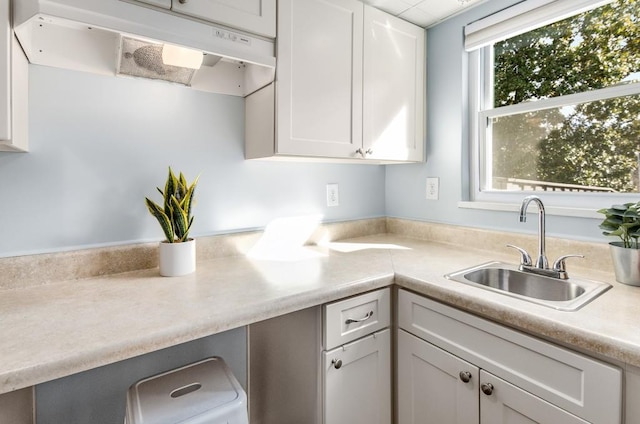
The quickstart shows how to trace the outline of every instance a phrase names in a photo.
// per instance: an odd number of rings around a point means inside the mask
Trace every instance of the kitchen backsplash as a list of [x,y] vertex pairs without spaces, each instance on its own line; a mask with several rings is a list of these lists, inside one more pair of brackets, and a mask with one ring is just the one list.
[[[0,289],[14,289],[40,285],[66,280],[81,279],[157,267],[157,243],[139,244],[4,258],[0,258],[0,274],[4,276],[0,283]],[[383,234],[390,234],[470,248],[501,253],[505,255],[511,253],[505,244],[515,244],[535,253],[538,238],[534,235],[502,232],[393,218],[374,218],[319,225],[308,240],[309,244]],[[571,267],[611,272],[612,267],[607,243],[592,243],[548,237],[547,241],[548,257],[552,260],[563,254],[578,253],[586,256],[587,260],[574,260]],[[247,254],[264,233],[255,231],[204,237],[197,238],[197,257],[199,261],[210,259]],[[518,260],[517,254],[513,251],[513,262]]]

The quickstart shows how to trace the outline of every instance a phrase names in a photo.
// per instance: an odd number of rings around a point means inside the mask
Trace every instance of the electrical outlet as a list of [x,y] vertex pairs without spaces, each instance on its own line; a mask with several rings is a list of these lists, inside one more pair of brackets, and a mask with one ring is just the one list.
[[426,200],[438,200],[439,196],[439,177],[428,177],[426,180]]
[[339,192],[338,185],[337,183],[333,183],[331,184],[327,184],[326,187],[327,205],[328,207],[332,207],[339,206]]

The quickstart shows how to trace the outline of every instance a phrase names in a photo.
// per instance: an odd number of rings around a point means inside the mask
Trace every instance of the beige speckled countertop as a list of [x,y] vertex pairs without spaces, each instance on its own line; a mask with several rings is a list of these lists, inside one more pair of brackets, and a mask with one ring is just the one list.
[[197,273],[186,277],[162,278],[155,269],[20,288],[0,290],[0,394],[15,390],[262,320],[389,285],[396,284],[552,341],[619,362],[640,366],[640,289],[615,283],[611,273],[576,268],[574,275],[611,282],[614,288],[576,312],[562,312],[445,279],[443,274],[492,260],[514,261],[513,255],[455,248],[449,245],[388,234],[365,237],[287,252],[286,260],[263,260],[237,256],[198,262]]

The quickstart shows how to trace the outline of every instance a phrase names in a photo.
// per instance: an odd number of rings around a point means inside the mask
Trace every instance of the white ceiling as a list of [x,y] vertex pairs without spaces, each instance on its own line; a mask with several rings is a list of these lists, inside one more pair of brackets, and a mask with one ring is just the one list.
[[398,17],[413,23],[422,27],[428,27],[436,24],[468,8],[488,0],[361,0],[365,3]]

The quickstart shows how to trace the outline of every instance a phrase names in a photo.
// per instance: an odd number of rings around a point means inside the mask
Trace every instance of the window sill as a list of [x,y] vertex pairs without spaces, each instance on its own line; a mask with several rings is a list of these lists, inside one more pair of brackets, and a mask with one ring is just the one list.
[[[603,216],[593,209],[569,207],[547,206],[545,204],[545,214],[550,215],[583,218],[603,219]],[[503,203],[493,202],[471,201],[460,201],[457,208],[484,210],[516,212],[520,211],[520,203]]]

